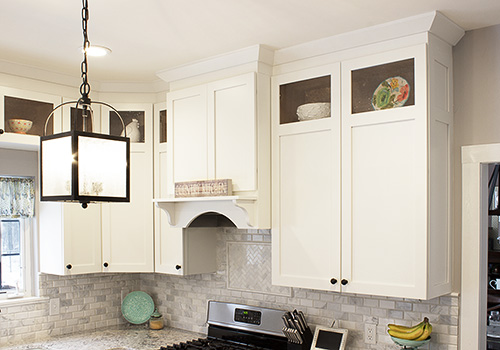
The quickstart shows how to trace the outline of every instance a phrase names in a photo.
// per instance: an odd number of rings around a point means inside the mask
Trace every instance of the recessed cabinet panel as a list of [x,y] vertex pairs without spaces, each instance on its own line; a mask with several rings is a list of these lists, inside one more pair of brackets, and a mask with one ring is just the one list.
[[315,287],[321,289],[333,287],[329,282],[332,277],[340,275],[339,271],[334,271],[335,267],[339,269],[339,255],[331,255],[332,247],[340,247],[338,223],[334,223],[333,210],[334,206],[332,193],[334,188],[332,142],[332,135],[330,131],[281,136],[279,145],[280,153],[280,163],[279,168],[280,190],[279,200],[281,204],[279,215],[279,243],[278,263],[274,268],[278,270],[278,282],[299,287]]
[[64,205],[64,217],[65,247],[65,264],[72,264],[71,274],[76,274],[97,272],[101,272],[101,206],[98,204],[91,204],[84,210],[79,203],[65,203],[60,205]]
[[215,179],[222,179],[227,178],[232,179],[233,191],[245,191],[256,190],[256,129],[255,106],[255,75],[248,75],[243,78],[236,78],[233,82],[229,79],[219,83],[209,84],[209,92],[212,96],[209,100],[209,110],[214,112],[215,170]]
[[167,107],[169,111],[168,128],[168,135],[170,155],[172,162],[173,179],[172,188],[169,195],[173,195],[173,182],[190,181],[203,179],[207,179],[208,174],[207,135],[206,88],[202,87],[189,90],[176,91],[167,95]]
[[344,191],[343,196],[350,197],[351,209],[351,219],[350,235],[344,235],[343,260],[347,262],[343,265],[343,276],[349,276],[350,283],[347,288],[362,292],[381,293],[377,289],[380,284],[391,285],[394,290],[399,290],[418,288],[417,275],[417,263],[423,259],[416,254],[425,244],[425,239],[421,239],[421,232],[427,228],[422,223],[425,218],[425,202],[417,199],[424,188],[420,180],[421,170],[417,168],[415,144],[415,124],[412,120],[392,123],[359,126],[351,129],[351,182],[350,191]]
[[[431,183],[430,192],[432,207],[435,208],[430,217],[431,232],[451,233],[449,219],[451,210],[449,201],[447,200],[450,196],[450,185],[449,176],[441,176],[448,173],[451,166],[450,162],[451,146],[452,145],[450,125],[441,121],[435,120],[431,132],[431,140],[433,147],[433,153],[431,156],[431,178],[434,179]],[[445,286],[450,283],[451,277],[450,273],[451,251],[451,234],[435,234],[430,236],[430,266],[442,266],[442,269],[431,268],[429,279],[430,286],[435,287]]]

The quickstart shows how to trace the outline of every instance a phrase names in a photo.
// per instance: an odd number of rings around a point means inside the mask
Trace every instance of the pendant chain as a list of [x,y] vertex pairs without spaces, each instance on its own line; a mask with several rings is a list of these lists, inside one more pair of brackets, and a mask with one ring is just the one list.
[[86,48],[90,47],[90,43],[88,39],[87,30],[87,24],[89,15],[88,6],[88,0],[82,0],[83,5],[82,12],[82,20],[83,40],[84,38],[83,44],[84,58],[81,64],[81,71],[82,83],[80,87],[81,98],[82,102],[85,106],[90,104],[89,92],[90,94],[90,85],[88,82],[87,71],[88,67],[87,62],[87,55]]

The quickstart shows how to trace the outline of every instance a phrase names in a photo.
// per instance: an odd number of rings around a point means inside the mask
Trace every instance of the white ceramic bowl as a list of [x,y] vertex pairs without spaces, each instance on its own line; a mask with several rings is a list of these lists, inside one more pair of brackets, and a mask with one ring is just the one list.
[[311,120],[330,117],[331,103],[308,103],[301,105],[297,108],[297,113],[299,121]]
[[29,120],[19,119],[9,119],[9,126],[12,131],[16,133],[26,134],[31,128],[33,124],[33,122]]

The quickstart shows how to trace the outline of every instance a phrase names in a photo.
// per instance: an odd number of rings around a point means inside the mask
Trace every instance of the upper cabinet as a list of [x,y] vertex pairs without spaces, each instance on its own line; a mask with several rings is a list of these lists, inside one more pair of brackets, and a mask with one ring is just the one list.
[[319,289],[331,289],[330,279],[340,275],[340,166],[340,63],[281,75],[273,78],[272,94],[274,103],[273,108],[273,226],[273,284]]
[[33,150],[37,150],[40,142],[39,136],[47,135],[60,132],[62,124],[62,115],[61,110],[57,110],[52,117],[48,120],[47,119],[52,110],[61,103],[61,97],[42,93],[34,92],[11,88],[0,87],[0,130],[4,132],[0,134],[0,147]]
[[343,96],[342,113],[342,261],[342,277],[350,281],[344,288],[348,292],[428,299],[451,291],[451,157],[453,116],[452,111],[452,60],[451,47],[437,41],[343,62],[342,90],[352,92]]
[[168,185],[165,192],[158,195],[174,198],[174,184],[178,182],[215,179],[232,179],[233,194],[240,199],[251,200],[246,209],[252,212],[252,228],[270,228],[270,139],[269,100],[270,79],[267,75],[252,72],[234,77],[174,91],[167,94],[167,166],[160,165],[160,171],[166,171],[166,174],[159,174],[161,179],[166,179]]
[[131,139],[130,170],[130,184],[131,194],[129,203],[102,203],[103,261],[108,262],[108,272],[154,272],[153,249],[154,236],[153,227],[154,216],[153,191],[153,135],[152,104],[121,104],[117,103],[112,105],[120,112],[124,125],[113,111],[106,107],[102,107],[101,126],[102,132],[117,135],[126,135]]
[[[392,50],[359,49],[353,57],[332,65],[278,75],[273,80],[273,283],[283,285],[364,294],[423,299],[431,298],[451,292],[451,217],[452,53],[450,45],[430,34],[425,43]],[[330,81],[331,100],[319,97],[325,89],[320,80]],[[298,86],[307,87],[304,94]]]

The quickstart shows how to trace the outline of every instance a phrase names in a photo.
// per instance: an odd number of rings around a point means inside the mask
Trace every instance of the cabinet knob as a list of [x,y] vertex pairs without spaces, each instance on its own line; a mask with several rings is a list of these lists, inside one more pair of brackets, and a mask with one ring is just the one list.
[[66,267],[68,270],[72,269],[72,265],[71,264],[67,264],[69,265],[66,265]]
[[103,265],[106,269],[109,265],[108,262],[104,262]]
[[4,133],[4,130],[2,129],[0,129],[0,135]]
[[177,265],[175,266],[176,270],[180,270],[181,269],[181,265]]
[[344,279],[342,279],[341,282],[342,286],[343,284],[344,286],[348,284],[348,280]]
[[330,280],[330,282],[333,286],[334,285],[337,283],[337,279],[333,278]]

